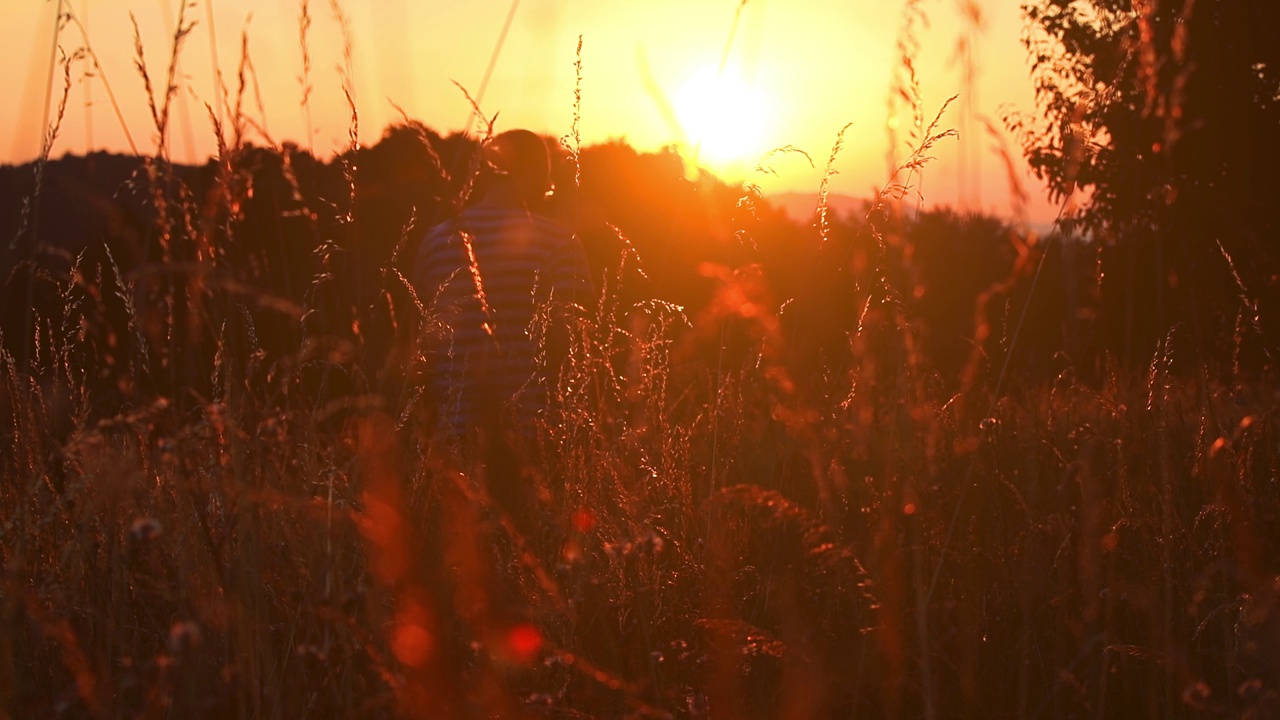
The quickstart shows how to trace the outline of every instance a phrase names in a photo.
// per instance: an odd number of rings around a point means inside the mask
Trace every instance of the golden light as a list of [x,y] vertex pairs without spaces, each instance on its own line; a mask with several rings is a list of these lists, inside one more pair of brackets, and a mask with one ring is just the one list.
[[693,74],[676,97],[676,111],[692,153],[696,152],[700,160],[722,165],[752,162],[761,154],[767,122],[767,105],[763,92],[745,83],[734,67],[727,67],[722,74],[715,67],[707,66]]

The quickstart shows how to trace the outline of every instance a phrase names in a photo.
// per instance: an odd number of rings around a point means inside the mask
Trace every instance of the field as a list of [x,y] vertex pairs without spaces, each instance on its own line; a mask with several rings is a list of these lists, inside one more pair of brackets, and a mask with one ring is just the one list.
[[[596,305],[549,308],[535,322],[550,401],[530,437],[490,438],[475,452],[461,452],[438,432],[435,401],[422,390],[428,348],[443,337],[432,298],[406,281],[420,235],[471,192],[474,139],[442,136],[408,118],[373,149],[355,146],[327,163],[291,145],[256,147],[247,110],[218,125],[220,156],[201,169],[152,158],[51,158],[59,112],[41,160],[13,172],[30,181],[6,263],[0,368],[0,562],[0,718],[418,717],[423,718],[1071,718],[1274,717],[1280,714],[1280,404],[1263,333],[1247,296],[1220,334],[1189,322],[1161,326],[1152,349],[1116,351],[1098,314],[1124,326],[1103,292],[1102,248],[1061,231],[1038,239],[1014,222],[910,212],[912,184],[950,133],[945,107],[911,136],[915,148],[861,217],[827,214],[823,187],[814,224],[789,222],[750,189],[685,176],[678,157],[563,140],[556,208],[591,207],[602,221],[581,230],[601,292]],[[939,246],[968,232],[986,265],[961,272]],[[110,211],[75,201],[76,179],[93,174],[114,202]],[[163,139],[171,94],[158,93],[153,117]]]

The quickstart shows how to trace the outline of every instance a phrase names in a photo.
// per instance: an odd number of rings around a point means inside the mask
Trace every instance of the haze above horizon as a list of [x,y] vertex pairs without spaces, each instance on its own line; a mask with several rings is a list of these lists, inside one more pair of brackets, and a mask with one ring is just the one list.
[[[235,104],[243,46],[248,48],[244,110],[273,142],[293,141],[324,158],[347,147],[351,116],[342,78],[348,72],[362,144],[374,143],[402,113],[445,134],[463,129],[472,115],[464,87],[500,130],[522,126],[557,138],[573,132],[577,47],[581,36],[581,139],[584,145],[622,138],[641,151],[673,145],[726,180],[756,183],[767,193],[818,191],[837,133],[848,124],[830,183],[832,192],[865,197],[889,180],[889,126],[896,123],[902,136],[912,117],[902,105],[888,118],[893,76],[901,64],[899,47],[908,1],[839,3],[830,0],[598,3],[581,0],[517,0],[462,4],[434,1],[387,0],[364,4],[314,0],[197,0],[186,8],[186,23],[196,23],[179,50],[168,152],[176,162],[201,162],[217,151],[211,115],[228,112],[219,101],[218,77]],[[9,7],[10,20],[0,31],[0,56],[4,59],[16,112],[0,115],[0,134],[12,138],[0,162],[22,163],[39,155],[45,118],[54,114],[63,84],[60,55],[71,56],[88,42],[102,67],[99,73],[88,58],[73,62],[67,109],[53,155],[101,150],[130,152],[125,127],[139,153],[156,152],[155,130],[134,47],[134,17],[152,85],[163,93],[180,5],[166,0],[48,0]],[[1007,171],[984,121],[1000,126],[1001,107],[1034,110],[1017,6],[991,0],[925,4],[926,21],[915,25],[916,67],[926,124],[950,96],[960,96],[940,122],[960,135],[939,145],[919,187],[926,207],[941,205],[1007,215],[1010,207]],[[1043,223],[1053,212],[1018,156],[1015,169],[1032,196],[1029,220]],[[768,150],[786,146],[805,151],[769,155],[769,173],[753,169]],[[111,108],[104,78],[121,109],[124,127]],[[304,72],[303,7],[309,70]]]

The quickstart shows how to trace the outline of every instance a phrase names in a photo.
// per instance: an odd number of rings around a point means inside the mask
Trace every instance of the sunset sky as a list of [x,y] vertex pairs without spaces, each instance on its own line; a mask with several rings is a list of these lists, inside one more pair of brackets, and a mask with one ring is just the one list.
[[[584,145],[619,137],[644,150],[679,143],[690,155],[702,134],[698,159],[727,180],[757,182],[768,192],[815,192],[839,128],[851,122],[832,182],[833,191],[863,197],[888,179],[886,109],[905,0],[525,0],[519,1],[480,105],[487,115],[497,114],[496,130],[523,127],[558,137],[570,132],[573,120],[576,45],[582,36],[581,133]],[[455,81],[477,96],[513,3],[508,0],[380,0],[369,2],[344,1],[340,6],[350,22],[353,86],[362,143],[373,143],[402,110],[442,132],[460,129],[469,118],[469,105]],[[262,118],[250,90],[245,105],[276,142],[292,140],[306,147],[298,0],[194,0],[186,15],[197,24],[182,48],[169,152],[176,161],[202,162],[216,149],[205,103],[216,106],[214,57],[233,95],[244,32],[261,90]],[[1009,209],[1007,174],[980,117],[999,119],[1003,106],[1034,109],[1017,2],[976,0],[981,13],[971,124],[958,100],[942,123],[967,133],[937,147],[922,188],[926,204],[966,205],[1005,215]],[[136,17],[153,86],[163,85],[179,5],[173,0],[61,0],[84,26],[139,152],[155,152],[155,137],[143,84],[134,66],[132,13]],[[59,0],[4,0],[7,18],[0,30],[7,112],[0,114],[0,163],[27,161],[39,153]],[[349,113],[342,91],[343,41],[331,0],[310,0],[312,148],[325,158],[347,143]],[[924,0],[927,25],[919,32],[919,78],[928,119],[951,96],[966,91],[956,45],[969,29],[958,0]],[[55,154],[130,149],[103,84],[86,61],[72,65],[72,89]],[[794,153],[770,161],[776,176],[751,171],[761,154],[786,144],[806,150],[816,169]],[[79,24],[64,23],[56,44],[69,55],[85,44]],[[1028,176],[1033,222],[1053,217],[1038,186]],[[62,90],[60,69],[53,76],[52,106]],[[723,74],[718,68],[738,14]],[[975,158],[964,171],[960,157]]]

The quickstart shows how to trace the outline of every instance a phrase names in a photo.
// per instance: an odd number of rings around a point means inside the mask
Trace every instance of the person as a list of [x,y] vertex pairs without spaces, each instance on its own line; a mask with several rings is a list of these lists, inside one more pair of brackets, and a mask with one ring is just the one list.
[[430,302],[449,331],[431,352],[430,384],[444,429],[465,443],[473,442],[479,432],[490,442],[506,441],[506,434],[529,434],[537,414],[545,405],[545,379],[538,376],[540,347],[532,332],[539,308],[588,303],[594,290],[583,247],[570,229],[540,213],[552,191],[550,154],[544,139],[527,130],[511,130],[492,137],[480,148],[484,162],[477,183],[479,199],[453,219],[432,227],[420,246],[414,269],[414,283],[421,298]]

